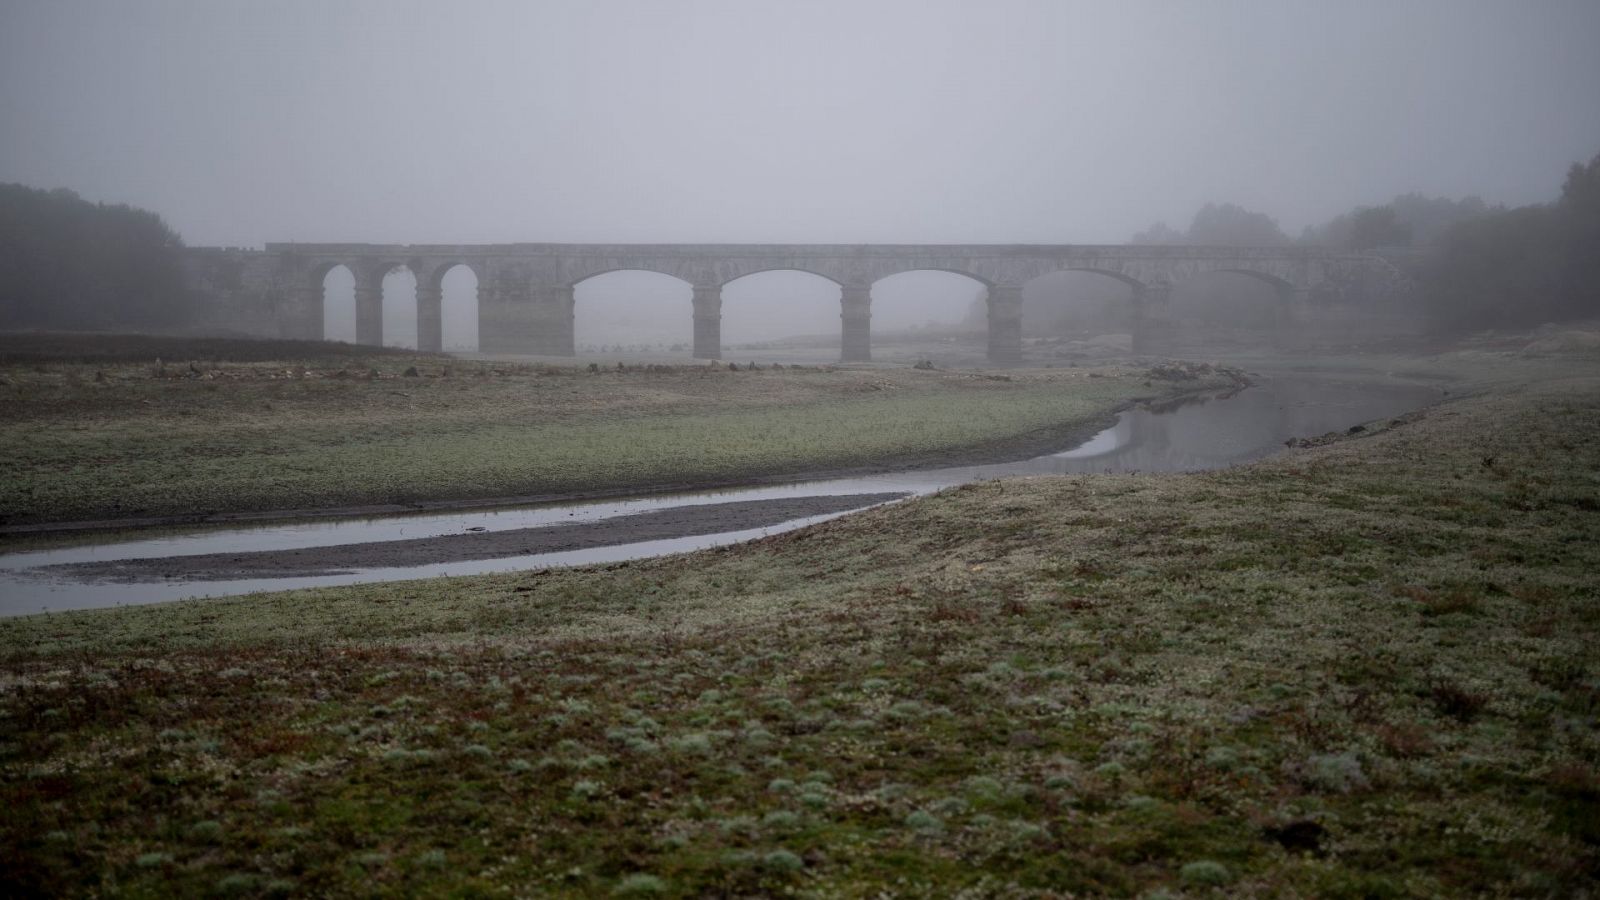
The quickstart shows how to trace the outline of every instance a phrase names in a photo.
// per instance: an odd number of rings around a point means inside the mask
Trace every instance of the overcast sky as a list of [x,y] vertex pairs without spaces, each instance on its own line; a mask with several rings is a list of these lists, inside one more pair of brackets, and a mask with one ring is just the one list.
[[0,180],[72,189],[89,198],[156,209],[192,244],[258,245],[266,241],[1120,242],[1157,219],[1183,226],[1204,201],[1230,201],[1274,215],[1291,234],[1344,210],[1411,190],[1516,204],[1552,199],[1569,163],[1600,153],[1600,3],[1595,0],[1393,0],[1128,3],[1124,0],[725,0],[434,2],[58,0],[0,0]]

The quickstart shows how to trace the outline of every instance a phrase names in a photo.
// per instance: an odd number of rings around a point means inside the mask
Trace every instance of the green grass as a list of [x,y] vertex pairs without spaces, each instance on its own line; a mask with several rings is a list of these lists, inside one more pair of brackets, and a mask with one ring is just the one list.
[[[994,394],[942,392],[731,412],[632,416],[603,422],[499,424],[485,421],[459,427],[431,427],[426,423],[373,430],[248,427],[148,432],[135,423],[85,432],[35,431],[0,445],[27,474],[0,494],[16,508],[84,517],[113,506],[143,514],[182,513],[194,510],[286,509],[332,505],[574,492],[664,484],[690,484],[874,463],[980,445],[1002,437],[1092,420],[1137,394],[1153,392],[1132,375],[1084,382],[1082,389],[1059,385]],[[122,449],[110,458],[100,457],[110,445]]]
[[0,878],[26,892],[156,895],[222,892],[492,894],[504,887],[551,895],[1035,896],[1573,896],[1593,887],[1600,863],[1600,366],[1571,360],[1566,375],[1456,399],[1400,426],[1225,472],[1186,476],[1056,477],[975,485],[728,549],[603,567],[382,585],[0,620]]
[[901,463],[999,444],[1047,431],[1082,427],[1136,396],[1161,396],[1197,383],[1150,382],[1144,371],[1122,368],[1041,371],[1005,376],[898,369],[647,367],[601,370],[463,362],[411,355],[381,354],[355,361],[342,355],[298,362],[14,365],[0,372],[0,411],[13,425],[0,433],[8,475],[0,481],[0,507],[8,524],[150,517],[616,491]]

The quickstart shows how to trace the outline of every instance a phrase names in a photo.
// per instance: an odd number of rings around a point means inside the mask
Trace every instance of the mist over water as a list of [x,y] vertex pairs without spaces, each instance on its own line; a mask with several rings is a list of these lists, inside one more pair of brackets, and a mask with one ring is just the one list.
[[[1059,451],[1019,461],[893,471],[872,475],[797,481],[793,484],[677,493],[631,499],[315,522],[251,528],[226,528],[189,535],[0,556],[0,616],[275,590],[609,562],[683,552],[743,541],[824,521],[842,513],[832,511],[775,518],[758,527],[732,524],[643,539],[599,536],[592,546],[532,554],[501,552],[497,558],[474,558],[469,551],[450,562],[363,562],[360,545],[434,538],[470,542],[470,533],[561,530],[577,525],[595,528],[640,517],[734,502],[757,504],[832,497],[856,498],[857,508],[992,479],[1040,475],[1187,472],[1225,468],[1280,452],[1288,439],[1323,436],[1366,422],[1378,424],[1435,402],[1443,395],[1436,389],[1400,383],[1355,383],[1282,374],[1260,378],[1256,385],[1130,409],[1118,415],[1114,424]],[[331,561],[297,561],[274,569],[273,554],[327,547],[344,555]],[[181,557],[203,557],[215,568],[187,571]],[[150,559],[155,564],[116,569],[117,561]]]

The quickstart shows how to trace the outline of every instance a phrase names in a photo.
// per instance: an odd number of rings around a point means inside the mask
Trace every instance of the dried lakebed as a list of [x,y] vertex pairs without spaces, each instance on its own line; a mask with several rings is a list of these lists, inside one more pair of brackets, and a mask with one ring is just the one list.
[[1027,475],[1194,471],[1232,466],[1281,451],[1286,441],[1314,437],[1401,415],[1440,399],[1439,389],[1399,383],[1344,382],[1315,378],[1278,376],[1262,378],[1255,387],[1126,410],[1108,427],[1066,450],[1015,462],[902,471],[774,486],[665,495],[633,499],[229,529],[170,537],[0,556],[0,615],[133,604],[251,592],[618,561],[730,544],[819,522],[855,510],[974,481]]

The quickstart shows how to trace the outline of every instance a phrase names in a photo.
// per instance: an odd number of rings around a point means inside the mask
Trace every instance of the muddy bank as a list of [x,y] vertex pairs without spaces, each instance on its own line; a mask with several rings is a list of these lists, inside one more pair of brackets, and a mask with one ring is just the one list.
[[169,581],[225,581],[256,577],[310,577],[344,574],[360,569],[410,567],[471,560],[498,559],[760,528],[808,517],[848,511],[905,497],[903,491],[745,501],[681,506],[589,522],[290,550],[228,553],[66,564],[45,567],[43,571],[59,577],[127,583]]

